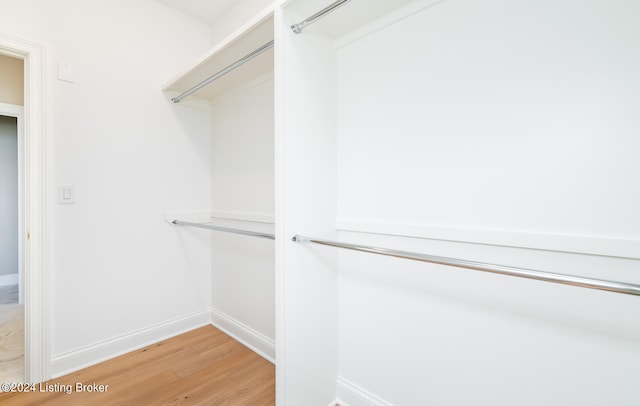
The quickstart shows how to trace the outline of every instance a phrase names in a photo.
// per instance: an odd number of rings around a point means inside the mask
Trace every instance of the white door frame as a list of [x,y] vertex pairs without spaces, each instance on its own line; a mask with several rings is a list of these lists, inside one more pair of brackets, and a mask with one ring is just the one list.
[[49,289],[48,277],[49,261],[49,195],[47,175],[49,162],[47,158],[45,131],[45,83],[46,69],[45,60],[46,50],[44,45],[0,34],[0,53],[24,60],[24,73],[25,85],[23,154],[21,158],[24,166],[23,210],[25,239],[22,241],[24,250],[25,336],[25,372],[26,382],[35,383],[49,379],[50,361],[49,307],[48,293]]

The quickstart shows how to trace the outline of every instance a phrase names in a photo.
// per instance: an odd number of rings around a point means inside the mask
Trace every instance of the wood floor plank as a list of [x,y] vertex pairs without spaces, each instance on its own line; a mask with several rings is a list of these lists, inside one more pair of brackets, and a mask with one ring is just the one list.
[[[274,365],[212,326],[206,326],[140,349],[102,363],[36,386],[36,393],[0,393],[0,404],[5,405],[73,405],[221,405],[230,406],[251,405],[266,406],[275,405],[275,369]],[[105,392],[76,392],[76,382],[86,384],[109,385]],[[61,391],[39,391],[51,387],[55,389],[66,388],[70,384],[73,388],[71,395]]]
[[145,394],[144,399],[145,403],[137,403],[140,404],[173,404],[180,399],[187,400],[194,389],[199,387],[205,385],[216,393],[216,398],[222,396],[227,389],[229,385],[234,386],[238,384],[225,379],[228,373],[228,369],[243,365],[251,360],[253,354],[245,352],[239,352],[233,354],[224,360],[224,365],[217,364],[203,370],[199,373],[188,377],[178,379],[169,387],[163,388],[163,390],[148,394]]

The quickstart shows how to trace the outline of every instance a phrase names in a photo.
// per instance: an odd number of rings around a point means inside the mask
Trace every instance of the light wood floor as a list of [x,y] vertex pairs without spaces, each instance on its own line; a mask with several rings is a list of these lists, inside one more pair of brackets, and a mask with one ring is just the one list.
[[0,383],[5,382],[23,382],[24,378],[24,306],[15,304],[13,305],[0,304]]
[[[275,366],[212,326],[206,326],[155,344],[37,386],[35,393],[0,393],[0,404],[5,405],[170,405],[250,405],[262,406],[275,405]],[[76,383],[108,385],[104,393],[76,392]],[[64,392],[68,385],[72,386],[71,395]]]

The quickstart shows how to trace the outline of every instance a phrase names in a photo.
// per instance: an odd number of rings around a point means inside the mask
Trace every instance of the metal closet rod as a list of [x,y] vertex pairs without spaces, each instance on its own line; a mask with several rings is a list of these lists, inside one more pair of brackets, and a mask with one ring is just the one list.
[[347,3],[352,0],[340,0],[335,2],[299,23],[291,25],[291,28],[295,34],[300,34],[303,29],[312,24],[343,5]]
[[200,223],[187,222],[185,221],[174,219],[171,224],[177,225],[193,227],[206,229],[224,232],[243,235],[262,238],[268,239],[275,240],[275,236],[272,234],[252,231],[232,228],[223,227]]
[[274,40],[271,41],[260,47],[236,61],[221,70],[208,78],[197,84],[191,88],[175,97],[170,100],[177,104],[184,98],[199,90],[223,76],[229,73],[245,63],[251,60],[265,52],[274,46]]
[[447,257],[443,257],[377,247],[354,244],[295,235],[291,240],[301,243],[313,243],[335,247],[383,255],[463,268],[480,271],[557,283],[562,284],[626,294],[640,296],[640,285],[574,276],[500,265],[477,262]]

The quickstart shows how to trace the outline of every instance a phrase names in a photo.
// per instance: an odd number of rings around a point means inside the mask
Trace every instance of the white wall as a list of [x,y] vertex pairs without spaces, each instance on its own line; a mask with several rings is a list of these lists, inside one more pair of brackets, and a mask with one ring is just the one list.
[[[228,220],[214,219],[218,225],[270,233],[274,233],[274,119],[273,78],[268,78],[250,88],[219,100],[212,106],[212,214]],[[271,341],[275,340],[275,322],[274,241],[214,232],[212,250],[212,305],[214,309],[262,334]],[[272,349],[270,357],[274,356]]]
[[266,78],[251,88],[224,98],[215,103],[212,108],[212,211],[219,212],[261,215],[267,217],[274,217],[274,164],[273,143],[274,122],[273,78]]
[[0,237],[0,276],[17,274],[19,269],[18,258],[18,174],[17,119],[14,117],[0,116],[0,228],[1,232]]
[[[367,35],[338,49],[338,227],[343,240],[399,249],[640,284],[640,192],[639,130],[640,70],[638,3],[633,1],[556,1],[494,0],[481,2],[450,0],[391,24],[370,27]],[[339,292],[339,395],[354,406],[368,403],[354,398],[354,388],[392,405],[567,405],[637,405],[640,352],[640,301],[635,297],[357,253],[341,252]]]
[[[640,148],[637,132],[640,120],[631,107],[636,104],[640,80],[633,74],[640,52],[634,45],[635,19],[630,16],[637,7],[635,1],[595,2],[587,7],[572,1],[558,3],[519,1],[475,4],[465,1],[448,1],[339,50],[341,58],[340,107],[344,172],[340,176],[341,218],[350,220],[371,219],[382,222],[593,236],[623,239],[639,238],[640,216],[634,214],[640,202],[640,192],[629,177],[639,169],[635,154]],[[546,22],[544,32],[538,32],[540,20]],[[396,164],[391,172],[385,162]]]
[[[125,348],[120,344],[127,334],[131,334],[125,344],[136,343],[136,334],[145,328],[152,338],[155,327],[168,323],[165,333],[172,332],[172,321],[207,310],[210,302],[210,236],[187,230],[177,230],[163,221],[166,210],[206,210],[210,205],[210,125],[207,114],[171,105],[160,91],[161,85],[209,48],[210,28],[151,0],[129,1],[93,1],[67,0],[55,2],[32,0],[18,2],[1,0],[0,26],[3,33],[45,44],[47,48],[47,128],[50,190],[51,292],[53,373],[57,373]],[[55,201],[57,184],[74,185],[76,189],[76,205],[58,205]],[[75,83],[57,81],[57,62],[71,63],[75,70]]]
[[18,105],[22,106],[24,103],[24,68],[22,59],[15,58],[0,54],[0,103]]

